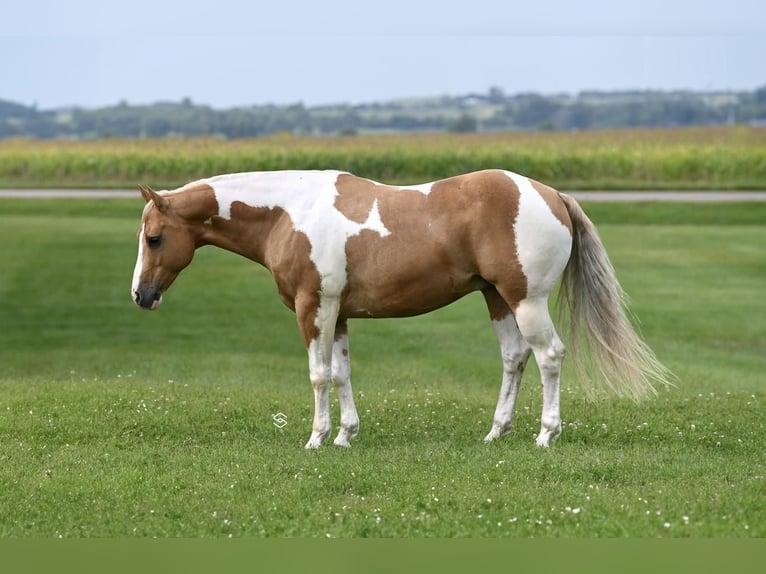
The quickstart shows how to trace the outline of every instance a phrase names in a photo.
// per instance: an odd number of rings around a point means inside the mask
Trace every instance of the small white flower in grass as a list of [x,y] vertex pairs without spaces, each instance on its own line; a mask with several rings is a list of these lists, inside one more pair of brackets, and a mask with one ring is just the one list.
[[664,522],[663,526],[667,529],[671,527],[671,523],[669,522]]
[[682,516],[682,520],[685,526],[689,524],[689,517],[687,516]]

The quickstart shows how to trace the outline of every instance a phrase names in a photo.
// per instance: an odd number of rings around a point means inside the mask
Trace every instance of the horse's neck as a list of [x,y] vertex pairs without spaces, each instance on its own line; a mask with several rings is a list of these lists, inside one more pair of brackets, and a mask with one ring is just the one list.
[[203,234],[201,243],[216,246],[238,254],[264,265],[267,265],[267,252],[268,244],[274,230],[283,220],[281,210],[269,208],[254,208],[239,206],[234,209],[231,218],[213,217],[202,224]]
[[215,215],[205,222],[204,243],[212,244],[243,255],[265,265],[267,245],[275,227],[279,226],[281,236],[288,233],[299,222],[294,217],[302,218],[321,204],[333,201],[333,191],[338,172],[326,171],[285,171],[281,172],[259,172],[227,175],[204,180],[204,184],[211,190],[216,203]]
[[[274,226],[278,224],[285,207],[285,203],[290,197],[290,180],[275,173],[262,173],[236,174],[221,176],[200,182],[199,189],[206,189],[208,193],[195,195],[194,200],[202,205],[196,219],[200,236],[199,245],[213,245],[241,255],[262,264],[266,265],[266,246]],[[199,192],[193,188],[188,191],[194,194]],[[212,197],[212,208],[209,201]]]

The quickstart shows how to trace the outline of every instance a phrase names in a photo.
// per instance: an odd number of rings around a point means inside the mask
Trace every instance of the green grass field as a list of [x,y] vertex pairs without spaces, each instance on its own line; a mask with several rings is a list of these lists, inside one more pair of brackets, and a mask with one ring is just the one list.
[[[678,385],[639,405],[607,397],[587,403],[567,370],[562,395],[563,437],[549,450],[534,447],[541,403],[537,369],[530,366],[519,397],[514,434],[487,446],[481,440],[490,427],[502,370],[498,350],[481,296],[471,296],[450,307],[421,318],[351,323],[353,378],[362,427],[352,449],[303,450],[310,431],[313,400],[307,377],[306,354],[293,315],[280,304],[268,272],[241,258],[212,248],[202,249],[153,314],[136,309],[129,296],[141,199],[131,200],[1,200],[0,214],[0,537],[364,537],[511,536],[641,537],[766,536],[766,475],[763,374],[766,363],[766,318],[762,310],[766,270],[766,204],[686,205],[585,205],[600,230],[648,342],[679,378]],[[277,411],[287,415],[287,426],[277,430],[271,418]]]

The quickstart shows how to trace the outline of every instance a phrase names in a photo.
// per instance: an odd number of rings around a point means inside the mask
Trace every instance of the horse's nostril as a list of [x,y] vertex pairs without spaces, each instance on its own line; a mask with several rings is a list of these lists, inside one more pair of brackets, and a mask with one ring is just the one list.
[[140,304],[141,298],[140,293],[137,291],[133,291],[133,297],[134,301],[136,304]]

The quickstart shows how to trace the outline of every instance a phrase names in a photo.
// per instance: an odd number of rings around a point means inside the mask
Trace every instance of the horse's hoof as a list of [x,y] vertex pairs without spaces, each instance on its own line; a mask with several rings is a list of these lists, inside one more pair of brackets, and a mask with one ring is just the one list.
[[311,450],[319,449],[326,440],[329,436],[330,432],[329,430],[325,432],[313,432],[310,438],[306,444],[304,449]]

